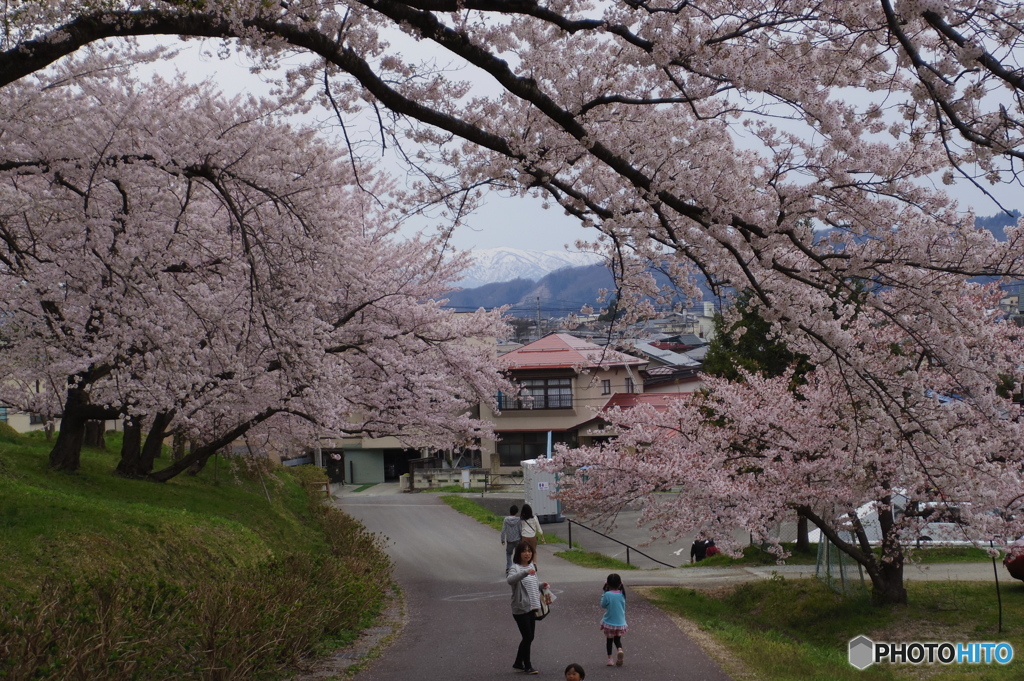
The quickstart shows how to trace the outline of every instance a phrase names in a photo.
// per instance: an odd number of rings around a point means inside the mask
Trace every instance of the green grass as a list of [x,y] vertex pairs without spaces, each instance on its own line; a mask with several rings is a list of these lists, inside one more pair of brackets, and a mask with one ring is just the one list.
[[[287,552],[322,548],[322,540],[308,522],[311,516],[303,509],[305,494],[293,478],[280,474],[267,481],[271,496],[268,502],[257,477],[219,463],[216,472],[219,484],[214,484],[214,461],[196,477],[181,475],[164,485],[125,479],[112,474],[118,458],[113,450],[119,443],[119,437],[107,437],[109,451],[85,450],[80,471],[72,475],[49,470],[46,457],[51,445],[41,438],[25,438],[25,444],[0,443],[0,589],[10,589],[31,580],[34,574],[70,566],[88,569],[110,564],[157,570],[172,566],[183,546],[194,542],[225,558],[208,566],[215,571],[230,570]],[[95,565],[82,565],[83,559]]]
[[568,550],[556,552],[554,555],[573,563],[582,567],[607,569],[612,570],[634,570],[639,568],[631,564],[628,564],[623,561],[609,557],[597,552],[588,552],[574,547]]
[[[441,497],[442,501],[457,511],[474,519],[500,532],[502,528],[504,517],[485,508],[472,499],[456,495],[446,495]],[[563,538],[547,533],[538,538],[538,545],[562,543],[568,543]]]
[[121,435],[107,435],[107,451],[85,449],[80,472],[69,474],[49,470],[46,459],[51,445],[41,435],[17,436],[0,429],[0,650],[21,651],[11,656],[0,655],[0,679],[59,680],[72,659],[86,677],[119,681],[132,678],[198,678],[199,670],[219,665],[256,680],[301,656],[326,652],[370,625],[390,583],[390,564],[374,537],[345,515],[309,498],[302,483],[326,478],[319,468],[255,468],[238,458],[213,460],[196,476],[180,475],[164,485],[114,476]]
[[931,564],[957,562],[990,562],[991,558],[985,549],[970,547],[944,547],[938,546],[914,550],[910,555],[910,560],[924,564]]
[[[991,560],[985,550],[972,547],[931,547],[912,551],[911,560],[923,564],[932,564],[956,562],[986,562]],[[774,565],[778,562],[774,555],[757,546],[748,546],[743,548],[743,556],[734,559],[724,554],[709,557],[697,563],[684,565],[681,567],[714,567]],[[813,544],[810,552],[800,552],[795,549],[795,543],[783,543],[783,548],[790,552],[790,556],[783,563],[787,565],[815,565],[817,560],[817,547]],[[881,553],[879,548],[875,553]]]
[[930,681],[961,681],[981,679],[1000,681],[1021,678],[1021,659],[1007,665],[874,665],[860,672],[848,664],[847,647],[849,640],[863,634],[875,641],[1008,641],[1016,651],[1024,651],[1024,584],[1002,585],[1004,627],[999,633],[996,593],[993,584],[957,582],[908,582],[909,605],[904,607],[874,606],[868,598],[848,599],[838,596],[817,580],[788,580],[776,578],[709,593],[682,588],[654,588],[648,593],[652,603],[692,621],[715,640],[717,649],[729,652],[725,655],[711,653],[723,660],[727,671],[737,679],[759,679],[763,681],[824,680],[849,680],[889,681],[926,678]]
[[[719,567],[753,565],[773,565],[777,563],[777,557],[757,546],[746,546],[743,550],[743,555],[738,558],[732,558],[724,554],[715,555],[696,563],[683,565],[682,567]],[[795,544],[784,543],[783,547],[792,554],[784,562],[788,565],[815,565],[817,556],[816,546],[808,553],[795,551]]]
[[444,495],[440,499],[455,510],[476,520],[500,532],[502,528],[503,516],[498,515],[478,504],[471,499],[462,496],[452,495]]

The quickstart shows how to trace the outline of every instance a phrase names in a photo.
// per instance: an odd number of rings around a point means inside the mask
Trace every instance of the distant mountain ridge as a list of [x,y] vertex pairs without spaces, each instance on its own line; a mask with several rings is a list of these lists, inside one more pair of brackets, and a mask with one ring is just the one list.
[[474,288],[500,282],[509,282],[519,279],[536,281],[553,272],[568,267],[577,267],[604,262],[603,256],[594,253],[559,251],[537,251],[506,247],[482,249],[472,251],[474,263],[466,272],[459,285],[465,289]]
[[[607,307],[608,301],[598,302],[600,289],[614,291],[614,278],[608,267],[604,263],[577,267],[562,268],[535,281],[524,279],[488,284],[480,287],[453,292],[447,295],[447,306],[460,311],[471,311],[482,307],[486,309],[507,305],[511,316],[533,318],[539,313],[542,318],[561,317],[580,312],[586,304],[597,310]],[[655,276],[659,284],[666,285],[670,282],[664,274],[656,271]],[[703,286],[705,300],[712,300],[713,296],[707,288]]]
[[[508,305],[510,315],[533,318],[539,312],[542,317],[560,317],[579,312],[583,306],[589,305],[598,310],[606,307],[607,303],[597,301],[599,289],[614,289],[613,276],[598,254],[554,251],[533,251],[511,248],[492,248],[473,252],[476,262],[461,282],[462,290],[447,294],[448,306],[458,310],[475,310],[482,307],[488,309]],[[997,239],[1005,240],[1005,228],[1016,223],[1020,213],[1014,209],[1011,216],[1004,213],[976,219],[976,226],[990,230]],[[659,284],[668,284],[667,277],[656,272]],[[714,300],[708,289],[703,285],[705,300]]]
[[535,317],[539,304],[542,317],[561,316],[579,312],[585,304],[599,308],[605,306],[597,301],[599,289],[612,289],[614,282],[611,272],[604,263],[576,267],[566,267],[546,275],[537,280],[518,278],[505,282],[496,282],[473,288],[468,288],[447,294],[448,306],[461,311],[475,310],[481,307],[487,309],[507,305],[513,306],[509,313],[515,316]]

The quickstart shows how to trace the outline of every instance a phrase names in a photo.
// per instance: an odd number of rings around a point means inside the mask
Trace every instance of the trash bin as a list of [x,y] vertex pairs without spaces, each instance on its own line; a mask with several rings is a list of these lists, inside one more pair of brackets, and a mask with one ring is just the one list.
[[564,522],[564,518],[561,513],[561,502],[552,497],[558,492],[557,473],[539,470],[538,460],[524,460],[522,464],[524,479],[524,497],[525,503],[530,505],[539,522],[544,523]]

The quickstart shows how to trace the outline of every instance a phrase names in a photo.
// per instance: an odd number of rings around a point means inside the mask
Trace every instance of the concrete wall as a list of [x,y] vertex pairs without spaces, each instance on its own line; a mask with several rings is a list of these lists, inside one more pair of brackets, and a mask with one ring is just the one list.
[[[44,430],[45,423],[31,423],[31,415],[27,412],[17,411],[12,408],[8,408],[6,422],[15,430],[20,433],[25,433]],[[119,432],[123,431],[123,422],[119,420],[107,420],[104,423],[104,431],[114,431]],[[60,427],[61,420],[57,418],[54,422],[55,428],[55,434]]]
[[[416,489],[429,489],[435,487],[441,487],[449,485],[462,485],[462,469],[443,468],[437,469],[416,469],[414,483]],[[485,483],[487,470],[482,469],[470,469],[470,487],[476,489],[483,489]]]

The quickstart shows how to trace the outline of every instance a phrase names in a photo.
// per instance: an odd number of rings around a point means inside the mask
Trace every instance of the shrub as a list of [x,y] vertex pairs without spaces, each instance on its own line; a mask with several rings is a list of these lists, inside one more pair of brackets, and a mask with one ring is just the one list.
[[21,439],[21,435],[12,427],[7,422],[0,422],[0,441],[15,443]]

